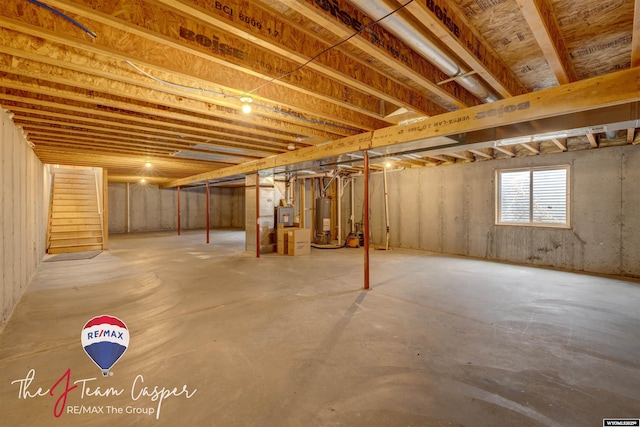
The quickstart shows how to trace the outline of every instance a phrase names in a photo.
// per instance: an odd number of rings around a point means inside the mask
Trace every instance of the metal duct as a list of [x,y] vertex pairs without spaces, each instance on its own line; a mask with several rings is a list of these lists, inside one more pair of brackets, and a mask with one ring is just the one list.
[[[380,23],[385,29],[397,37],[430,62],[450,77],[461,76],[469,71],[460,67],[456,61],[426,39],[420,36],[420,30],[407,20],[398,14],[394,14],[389,16]],[[488,89],[476,76],[465,76],[455,80],[462,86],[484,102],[498,101],[499,97]],[[372,19],[377,20],[394,10],[379,1],[365,0],[348,0]]]

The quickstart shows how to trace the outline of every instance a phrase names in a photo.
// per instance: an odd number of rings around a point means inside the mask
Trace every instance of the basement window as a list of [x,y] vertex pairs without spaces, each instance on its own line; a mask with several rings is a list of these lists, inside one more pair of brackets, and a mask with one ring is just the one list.
[[551,167],[549,168],[535,168],[500,170],[496,171],[497,194],[496,203],[496,225],[517,225],[570,228],[570,213],[569,204],[570,196],[569,165]]

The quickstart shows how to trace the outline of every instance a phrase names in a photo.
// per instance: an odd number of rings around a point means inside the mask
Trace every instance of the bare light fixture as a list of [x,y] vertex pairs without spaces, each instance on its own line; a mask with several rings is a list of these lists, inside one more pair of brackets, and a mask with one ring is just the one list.
[[144,184],[145,182],[146,184],[146,179],[145,178],[141,178],[140,183]]
[[152,164],[150,162],[146,162],[145,165],[145,167],[150,168],[152,167]]
[[392,165],[393,164],[389,161],[387,161],[385,165],[386,168],[390,168]]
[[248,96],[242,96],[241,95],[240,100],[243,104],[242,106],[242,110],[245,114],[249,114],[252,110],[251,106],[249,105],[253,102],[253,98]]
[[287,147],[288,150],[292,151],[296,149],[296,147],[294,143],[289,143]]

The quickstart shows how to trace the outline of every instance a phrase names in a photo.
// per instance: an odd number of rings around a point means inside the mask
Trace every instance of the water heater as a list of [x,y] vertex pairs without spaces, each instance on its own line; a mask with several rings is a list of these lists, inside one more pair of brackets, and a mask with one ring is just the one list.
[[315,221],[315,235],[314,242],[318,244],[329,244],[331,241],[331,198],[325,197],[316,198]]

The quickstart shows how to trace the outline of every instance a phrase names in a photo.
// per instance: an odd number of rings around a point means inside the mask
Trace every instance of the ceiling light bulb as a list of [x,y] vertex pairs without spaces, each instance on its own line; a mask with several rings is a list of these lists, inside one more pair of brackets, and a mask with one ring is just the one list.
[[296,149],[296,148],[295,144],[291,143],[289,143],[287,147],[288,150],[292,151]]
[[386,168],[390,168],[392,166],[391,162],[386,162]]
[[139,181],[144,184],[145,182],[146,184],[146,179],[144,178],[143,178]]
[[148,169],[149,168],[153,165],[149,162],[146,162],[145,165]]
[[246,96],[242,96],[238,99],[243,103],[242,110],[245,114],[249,114],[252,110],[250,105],[249,104],[253,102],[253,98],[245,95]]

